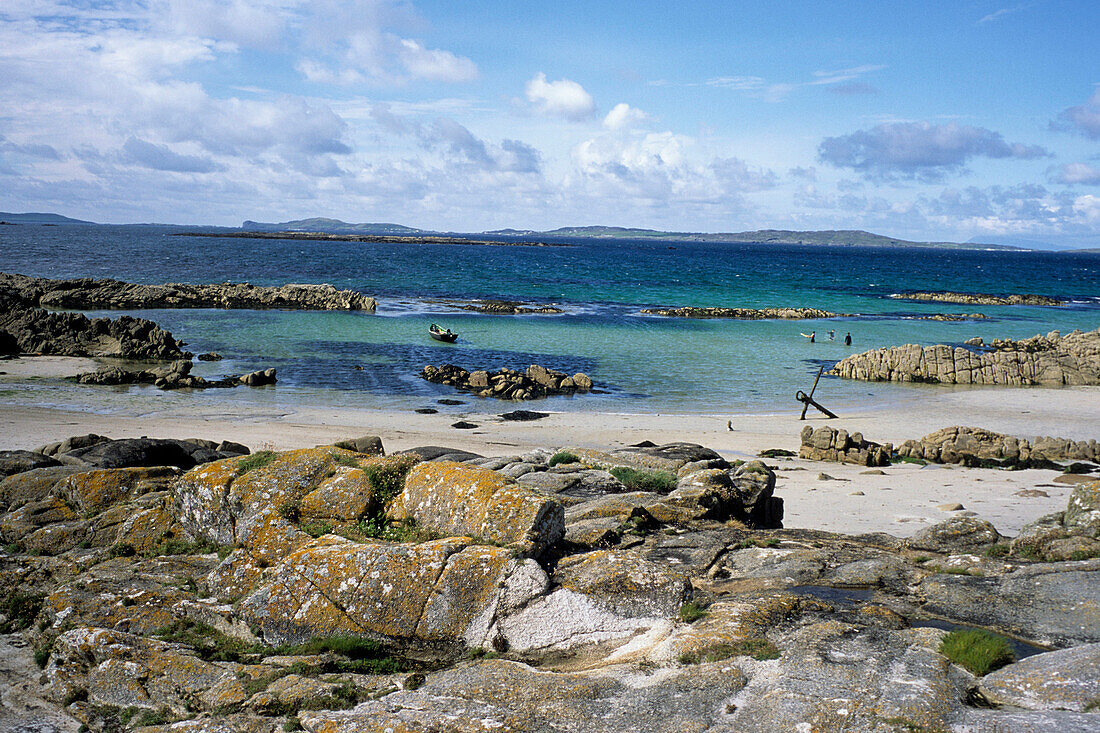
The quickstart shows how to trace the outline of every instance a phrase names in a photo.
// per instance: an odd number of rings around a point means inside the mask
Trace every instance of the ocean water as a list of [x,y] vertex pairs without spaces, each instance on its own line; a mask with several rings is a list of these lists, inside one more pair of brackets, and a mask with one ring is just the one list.
[[[377,313],[221,310],[125,311],[158,322],[195,352],[216,351],[227,357],[223,362],[196,363],[195,372],[212,377],[275,366],[280,378],[276,387],[167,394],[143,387],[108,389],[28,383],[0,391],[0,403],[47,404],[90,410],[137,410],[156,405],[225,404],[278,413],[299,405],[410,409],[456,395],[451,388],[429,384],[416,376],[425,364],[454,363],[469,369],[524,368],[532,362],[567,372],[584,371],[598,383],[599,393],[546,399],[524,405],[530,409],[725,414],[788,412],[800,408],[793,393],[808,389],[818,371],[850,353],[901,343],[958,344],[969,338],[1019,338],[1050,331],[1100,328],[1100,255],[1051,253],[921,249],[917,250],[633,241],[564,241],[556,247],[388,244],[180,237],[178,227],[34,226],[0,226],[0,270],[44,277],[108,277],[144,283],[179,282],[330,283],[378,298]],[[642,307],[682,305],[748,307],[805,306],[854,315],[819,321],[690,320],[641,315]],[[1071,300],[1063,307],[999,307],[912,303],[887,297],[908,290],[1046,294]],[[861,383],[825,378],[816,393],[829,406],[884,404],[949,387]],[[560,305],[562,315],[491,316],[462,311],[445,303],[480,297]],[[426,333],[429,322],[440,322],[461,334],[455,346],[431,341]],[[981,321],[943,322],[917,320],[922,314],[984,312]],[[466,398],[478,409],[505,411],[510,405]],[[852,333],[852,347],[842,344],[845,332]],[[799,334],[817,331],[813,344]]]

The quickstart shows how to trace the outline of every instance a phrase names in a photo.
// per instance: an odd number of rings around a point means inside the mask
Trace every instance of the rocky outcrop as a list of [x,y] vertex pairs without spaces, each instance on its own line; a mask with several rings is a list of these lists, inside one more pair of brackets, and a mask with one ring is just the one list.
[[570,376],[564,373],[537,365],[530,365],[525,373],[502,367],[499,371],[478,370],[471,372],[451,364],[445,364],[439,367],[426,364],[419,376],[429,382],[451,386],[473,393],[480,397],[490,397],[513,400],[531,400],[553,395],[566,395],[579,392],[583,393],[591,391],[594,385],[591,379],[582,372]]
[[372,298],[350,290],[339,290],[329,284],[290,284],[272,287],[239,283],[205,284],[172,283],[161,285],[134,284],[115,280],[85,278],[62,280],[35,278],[14,274],[0,273],[0,291],[7,291],[24,307],[85,310],[115,309],[200,308],[224,308],[319,310],[354,310],[375,311],[377,302]]
[[827,426],[815,429],[811,426],[805,426],[800,433],[801,443],[798,457],[813,460],[851,463],[864,466],[884,466],[889,464],[893,450],[892,444],[882,445],[866,440],[860,432],[850,433],[843,429],[836,429]]
[[431,531],[450,536],[472,536],[493,543],[510,546],[533,556],[539,556],[564,536],[564,511],[561,505],[527,486],[521,485],[498,472],[454,462],[420,463],[411,470],[405,481],[404,488],[388,509],[389,517],[398,520],[410,519]]
[[[0,587],[15,589],[0,606],[0,666],[0,725],[23,729],[67,714],[91,730],[262,731],[298,726],[311,731],[418,730],[740,730],[1088,730],[1094,714],[1081,713],[1097,696],[1095,646],[1100,640],[1100,559],[1037,563],[977,518],[954,518],[906,542],[884,535],[844,536],[821,531],[748,528],[761,507],[774,506],[775,474],[759,460],[737,466],[702,446],[678,443],[601,451],[573,448],[485,458],[438,447],[387,457],[376,439],[368,436],[331,446],[224,459],[192,469],[42,466],[0,481]],[[945,621],[980,626],[1055,648],[978,679],[939,652]],[[1100,483],[1080,486],[1057,522],[1062,531],[1084,539],[1100,535]],[[84,436],[43,448],[59,456],[111,445],[98,436]],[[13,639],[42,667],[41,672],[11,665]]]
[[496,315],[556,314],[560,314],[565,311],[558,306],[547,304],[531,304],[513,301],[489,300],[479,300],[470,302],[449,302],[445,304],[451,307],[485,314]]
[[907,293],[892,294],[890,297],[897,299],[955,303],[974,305],[1024,305],[1057,306],[1063,305],[1064,301],[1046,296],[1031,294],[1022,294],[1000,295],[976,293],[942,292],[911,292]]
[[1078,460],[1100,462],[1100,447],[1095,440],[1081,441],[1050,437],[1039,437],[1029,440],[977,428],[962,426],[953,426],[936,431],[917,440],[907,440],[897,447],[897,454],[902,457],[924,460],[935,463],[960,463],[982,461],[1018,464],[1026,464],[1032,460],[1049,461],[1065,461]]
[[265,386],[277,383],[276,368],[270,368],[241,375],[229,375],[213,381],[191,373],[193,363],[189,360],[176,360],[165,366],[149,370],[129,370],[118,367],[109,367],[92,372],[77,375],[75,379],[79,384],[103,385],[152,384],[161,390],[188,389],[229,388],[243,385],[252,386]]
[[89,318],[79,313],[51,312],[38,308],[21,307],[5,296],[0,288],[0,343],[7,343],[7,353],[72,356],[102,356],[151,361],[190,358],[191,354],[182,350],[171,334],[149,320],[123,315],[115,319],[103,318]]
[[760,309],[749,308],[684,306],[673,308],[650,308],[641,310],[643,314],[688,318],[724,318],[742,320],[782,319],[789,320],[815,319],[842,317],[850,314],[840,314],[814,308],[791,307],[767,308]]
[[831,375],[860,380],[982,385],[1049,386],[1100,384],[1100,329],[1088,332],[1075,331],[1063,337],[1057,332],[1020,341],[994,341],[991,351],[979,351],[945,345],[925,347],[913,344],[870,351],[844,358],[829,371]]

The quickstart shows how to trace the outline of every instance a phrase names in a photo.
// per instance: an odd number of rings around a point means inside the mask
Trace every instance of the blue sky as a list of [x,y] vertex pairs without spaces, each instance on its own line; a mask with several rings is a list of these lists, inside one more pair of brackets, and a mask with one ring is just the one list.
[[752,229],[863,229],[914,240],[1036,241],[1064,247],[1100,244],[1100,3],[976,0],[933,2],[465,2],[373,0],[2,0],[0,18],[0,211],[52,211],[97,221],[223,224],[320,216],[458,231],[600,224],[694,231],[738,231]]

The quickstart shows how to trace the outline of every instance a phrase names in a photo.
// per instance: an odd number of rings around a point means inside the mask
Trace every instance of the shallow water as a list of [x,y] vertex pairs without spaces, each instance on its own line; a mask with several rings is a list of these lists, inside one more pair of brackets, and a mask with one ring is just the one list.
[[[450,388],[429,384],[415,376],[425,364],[455,363],[466,368],[524,368],[531,363],[592,376],[601,393],[535,402],[536,409],[627,412],[764,413],[797,409],[794,392],[808,389],[818,370],[853,352],[902,343],[960,343],[969,338],[1020,338],[1052,330],[1093,329],[1100,326],[1100,256],[1030,253],[635,242],[575,242],[568,247],[384,244],[178,237],[178,229],[159,227],[0,227],[1,270],[47,277],[107,277],[140,282],[329,282],[378,297],[378,313],[191,310],[130,311],[159,322],[196,353],[218,351],[226,361],[196,364],[195,372],[212,377],[275,365],[280,384],[269,390],[219,390],[185,398],[249,404],[258,409],[292,409],[295,404],[404,408],[454,394]],[[639,314],[643,306],[808,306],[859,316],[817,321],[745,321],[673,319]],[[1034,292],[1073,300],[1065,307],[992,307],[912,303],[887,298],[890,293],[921,289],[1005,293]],[[944,387],[870,384],[824,378],[816,395],[826,405],[882,404]],[[0,401],[105,408],[149,396],[147,390],[132,388],[110,395],[73,388],[0,394]],[[558,303],[566,312],[561,315],[490,316],[449,308],[438,300],[496,298]],[[989,317],[982,321],[940,322],[913,320],[920,314],[982,312]],[[455,346],[432,341],[425,331],[436,320],[461,334]],[[850,330],[854,345],[845,348],[842,338]],[[799,334],[817,331],[813,344]]]

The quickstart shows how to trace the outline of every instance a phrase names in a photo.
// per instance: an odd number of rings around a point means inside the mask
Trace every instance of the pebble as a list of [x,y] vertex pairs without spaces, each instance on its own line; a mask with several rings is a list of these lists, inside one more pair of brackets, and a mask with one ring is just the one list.
[[1016,496],[1028,498],[1050,497],[1048,493],[1040,489],[1025,489],[1015,492],[1014,495]]
[[863,496],[865,495],[863,491],[854,491],[856,492],[851,492],[847,495],[852,496]]
[[880,469],[870,469],[861,472],[861,475],[888,475]]
[[945,503],[937,506],[936,508],[944,512],[961,511],[965,509],[964,505],[960,503]]

